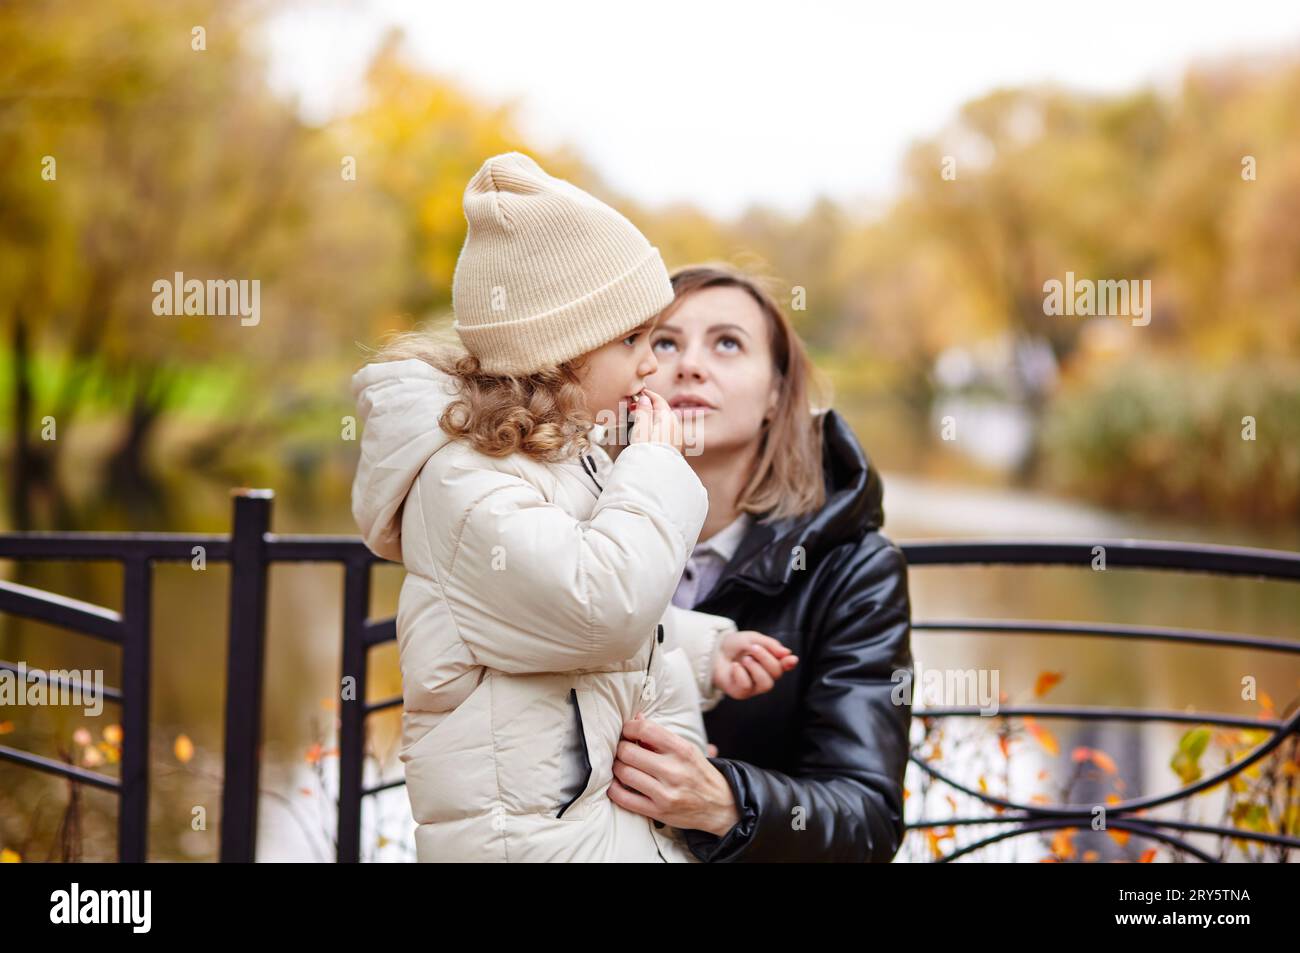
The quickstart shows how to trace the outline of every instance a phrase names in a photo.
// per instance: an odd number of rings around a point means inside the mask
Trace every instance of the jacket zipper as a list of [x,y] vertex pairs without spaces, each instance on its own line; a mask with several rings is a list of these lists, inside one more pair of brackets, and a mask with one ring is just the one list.
[[[592,459],[592,457],[589,453],[585,458],[580,458],[584,469],[600,491],[603,492],[603,487],[596,479],[595,475],[598,471],[596,465]],[[590,464],[590,469],[587,468]]]
[[[660,622],[656,627],[656,636],[652,643],[646,671],[647,682],[643,684],[643,691],[648,682],[656,645],[664,640],[664,626]],[[651,826],[652,836],[658,855],[663,862],[667,863],[667,859],[662,855],[654,830],[664,825],[652,818],[646,818]]]
[[656,626],[656,639],[652,641],[651,650],[648,660],[646,672],[648,677],[649,675],[655,649],[657,643],[662,643],[664,639],[664,628],[661,622]]
[[[603,493],[603,487],[595,477],[598,469],[591,455],[589,454],[580,458],[584,470],[598,489]],[[647,682],[643,684],[643,691],[648,682],[656,645],[664,640],[664,631],[662,623],[658,623],[656,630],[656,637],[652,643],[646,670]],[[655,844],[656,851],[661,861],[667,864],[667,860],[663,855],[654,832],[655,827],[660,825],[654,819],[646,818],[652,829],[652,840]],[[558,816],[562,815],[570,804],[566,804],[560,811]]]

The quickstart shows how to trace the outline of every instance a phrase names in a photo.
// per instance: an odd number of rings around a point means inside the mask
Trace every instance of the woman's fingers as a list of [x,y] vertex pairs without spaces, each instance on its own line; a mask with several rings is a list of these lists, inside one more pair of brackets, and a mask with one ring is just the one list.
[[657,779],[651,775],[620,760],[615,760],[612,767],[613,774],[623,785],[655,801],[662,801],[664,797],[663,787]]

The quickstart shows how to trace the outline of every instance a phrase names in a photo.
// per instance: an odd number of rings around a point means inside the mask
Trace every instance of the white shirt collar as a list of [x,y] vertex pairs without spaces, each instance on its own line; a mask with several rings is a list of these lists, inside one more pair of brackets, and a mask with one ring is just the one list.
[[697,543],[692,555],[698,555],[703,552],[713,552],[718,554],[725,562],[729,562],[749,528],[753,517],[747,512],[742,512],[739,517],[730,524],[716,533],[707,540]]

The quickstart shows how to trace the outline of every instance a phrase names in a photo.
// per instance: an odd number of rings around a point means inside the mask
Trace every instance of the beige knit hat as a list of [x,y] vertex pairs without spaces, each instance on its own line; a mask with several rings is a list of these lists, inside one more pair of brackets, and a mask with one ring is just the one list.
[[466,186],[463,205],[469,229],[455,269],[452,293],[456,332],[487,373],[525,375],[565,362],[623,336],[666,307],[675,295],[660,253],[624,216],[567,181],[550,176],[528,155],[512,152],[488,158]]

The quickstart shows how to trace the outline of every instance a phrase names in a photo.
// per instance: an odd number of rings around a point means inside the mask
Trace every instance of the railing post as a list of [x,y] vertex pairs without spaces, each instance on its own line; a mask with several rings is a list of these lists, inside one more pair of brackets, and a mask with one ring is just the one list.
[[265,633],[268,582],[265,537],[270,525],[273,491],[241,488],[233,491],[233,527],[230,546],[230,591],[224,751],[225,764],[222,796],[220,858],[221,862],[252,862],[255,858],[263,700]]
[[346,694],[340,690],[339,796],[338,811],[337,862],[355,863],[360,861],[361,807],[364,779],[364,738],[367,704],[368,646],[365,627],[369,612],[371,571],[369,560],[349,560],[345,565],[343,621],[342,677],[349,690]]
[[151,628],[151,562],[145,555],[124,559],[122,671],[121,697],[122,743],[120,778],[121,787],[118,816],[118,857],[120,862],[139,863],[146,861],[149,793],[148,772],[149,757]]

